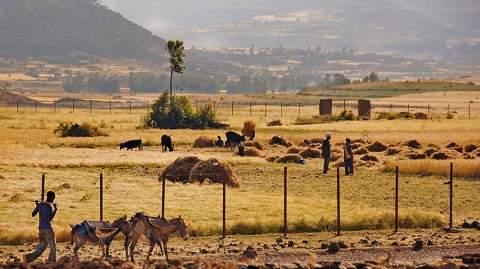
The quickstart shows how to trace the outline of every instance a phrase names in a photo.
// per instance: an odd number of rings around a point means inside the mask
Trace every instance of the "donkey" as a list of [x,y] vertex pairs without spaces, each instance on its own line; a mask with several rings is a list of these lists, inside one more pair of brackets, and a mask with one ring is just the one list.
[[[135,216],[131,218],[129,222],[124,222],[127,224],[122,224],[122,226],[127,227],[128,224],[128,232],[122,232],[126,236],[125,239],[124,246],[126,255],[126,259],[128,262],[128,248],[132,242],[133,236],[133,230],[137,223],[142,220],[145,216],[142,212],[138,212]],[[143,232],[138,239],[150,244],[150,248],[147,256],[147,260],[148,260],[155,246],[155,245],[159,245],[161,255],[164,255],[164,252],[162,248],[162,245],[158,237],[151,229],[147,228]],[[131,256],[133,257],[133,252]]]
[[[169,222],[164,217],[158,218],[150,218],[142,214],[139,218],[133,229],[130,246],[130,257],[132,262],[134,262],[134,250],[138,241],[145,230],[150,229],[154,233],[157,238],[161,240],[163,244],[163,248],[166,256],[166,260],[169,261],[167,247],[168,238],[174,233],[179,232],[180,236],[186,241],[189,237],[186,224],[181,217],[173,219]],[[147,260],[149,259],[150,253],[152,249],[152,245],[147,256]]]
[[[114,232],[104,238],[100,238],[94,233],[89,230],[88,224],[84,223],[80,223],[75,225],[70,225],[72,229],[71,232],[71,242],[72,246],[75,242],[75,246],[73,251],[75,259],[78,261],[79,260],[78,255],[78,251],[86,244],[95,245],[99,245],[100,249],[102,250],[102,254],[101,258],[105,258],[108,259],[109,255],[109,250],[110,244],[113,240],[116,235],[120,232],[120,230],[118,226],[122,219],[122,218],[114,221],[111,227],[118,228]],[[104,250],[106,245],[106,251]]]

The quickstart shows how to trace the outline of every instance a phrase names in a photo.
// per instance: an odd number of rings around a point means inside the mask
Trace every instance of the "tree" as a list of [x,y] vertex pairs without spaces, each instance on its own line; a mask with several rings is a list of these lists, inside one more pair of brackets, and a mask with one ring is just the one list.
[[173,40],[169,40],[166,45],[166,50],[168,51],[170,58],[170,98],[172,98],[172,91],[173,87],[172,83],[173,77],[174,72],[178,73],[183,74],[183,70],[185,69],[183,57],[184,58],[187,56],[183,53],[184,49],[184,46],[183,41],[178,40],[174,41]]

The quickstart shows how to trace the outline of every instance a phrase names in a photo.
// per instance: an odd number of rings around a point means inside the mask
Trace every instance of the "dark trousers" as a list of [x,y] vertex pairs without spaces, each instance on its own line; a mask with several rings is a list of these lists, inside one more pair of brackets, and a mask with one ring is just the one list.
[[347,158],[349,159],[344,159],[345,171],[345,173],[346,175],[353,174],[354,169],[353,166],[353,158]]
[[324,157],[324,164],[323,173],[326,174],[328,172],[329,168],[328,169],[329,165],[330,157]]

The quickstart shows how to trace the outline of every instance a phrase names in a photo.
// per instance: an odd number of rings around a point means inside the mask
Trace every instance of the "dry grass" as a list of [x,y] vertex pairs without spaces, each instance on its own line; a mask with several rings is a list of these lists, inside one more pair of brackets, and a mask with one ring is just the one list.
[[193,148],[210,148],[215,146],[215,139],[205,136],[201,136],[195,140],[193,144]]
[[448,177],[450,173],[450,163],[453,163],[453,176],[458,177],[476,179],[480,178],[480,165],[478,160],[414,160],[403,160],[401,161],[387,161],[385,164],[385,168],[387,171],[394,172],[396,166],[399,166],[402,174],[426,176],[435,175],[446,177]]

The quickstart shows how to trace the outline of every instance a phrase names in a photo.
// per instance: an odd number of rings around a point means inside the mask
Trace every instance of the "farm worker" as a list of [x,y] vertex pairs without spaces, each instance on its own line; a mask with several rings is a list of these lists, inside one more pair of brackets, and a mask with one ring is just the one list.
[[324,166],[323,173],[326,174],[327,174],[328,170],[330,169],[328,168],[330,159],[331,147],[330,141],[331,137],[331,133],[329,132],[328,131],[325,135],[326,139],[323,140],[322,147],[322,156],[324,159]]
[[[56,261],[56,244],[55,235],[52,227],[51,222],[55,215],[57,211],[57,205],[53,203],[55,199],[55,193],[52,191],[47,192],[47,193],[47,200],[44,202],[35,201],[36,206],[32,213],[32,218],[39,213],[39,241],[40,243],[35,251],[31,253],[27,254],[23,256],[23,262],[31,262],[38,258],[46,249],[47,245],[50,247],[50,251],[48,261]],[[52,211],[52,204],[54,209]]]
[[344,154],[345,176],[346,175],[353,175],[353,154],[352,150],[351,141],[349,138],[346,138],[346,141],[343,146]]

